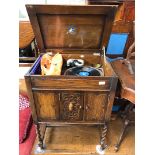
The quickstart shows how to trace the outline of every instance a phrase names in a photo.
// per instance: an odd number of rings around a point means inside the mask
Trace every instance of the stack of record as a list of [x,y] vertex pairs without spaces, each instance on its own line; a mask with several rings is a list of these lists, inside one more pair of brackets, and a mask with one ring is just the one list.
[[98,69],[96,69],[92,67],[87,66],[89,67],[83,66],[81,67],[73,67],[66,70],[64,74],[67,75],[82,76],[101,76],[104,74]]

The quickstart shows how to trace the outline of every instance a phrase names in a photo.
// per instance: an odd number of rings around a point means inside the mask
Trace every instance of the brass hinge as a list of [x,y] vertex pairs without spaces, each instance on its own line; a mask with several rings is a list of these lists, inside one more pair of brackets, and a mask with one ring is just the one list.
[[105,46],[103,46],[101,52],[102,56],[105,56]]

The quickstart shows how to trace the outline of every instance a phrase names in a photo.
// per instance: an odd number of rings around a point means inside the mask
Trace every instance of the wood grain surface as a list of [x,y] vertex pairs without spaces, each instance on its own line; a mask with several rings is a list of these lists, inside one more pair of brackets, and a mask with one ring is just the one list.
[[34,38],[34,34],[32,28],[32,27],[29,21],[20,21],[19,24],[19,48],[23,49],[24,48],[28,46],[32,41]]
[[[39,50],[45,53],[45,49],[57,48],[61,48],[66,49],[64,48],[77,49],[77,48],[84,49],[102,49],[102,47],[107,45],[110,36],[112,25],[115,15],[117,9],[117,5],[95,6],[89,6],[85,5],[81,6],[75,6],[65,5],[67,6],[59,5],[61,6],[53,5],[26,5],[31,24],[35,34]],[[73,28],[75,30],[72,32]]]
[[[123,62],[120,60],[118,60],[113,62],[112,63],[113,68],[118,76],[119,80],[121,84],[121,91],[120,93],[121,97],[126,99],[132,102],[133,103],[135,103],[135,74],[130,74],[130,70],[129,72],[127,65],[121,63]],[[135,60],[130,60],[133,68],[133,71],[135,71]]]

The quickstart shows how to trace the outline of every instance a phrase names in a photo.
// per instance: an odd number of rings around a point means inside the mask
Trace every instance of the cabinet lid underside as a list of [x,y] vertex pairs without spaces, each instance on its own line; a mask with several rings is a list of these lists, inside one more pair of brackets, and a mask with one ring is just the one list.
[[108,42],[112,27],[112,25],[117,7],[117,5],[109,5],[95,6],[91,5],[79,6],[71,6],[63,5],[65,6],[57,5],[26,5],[27,10],[32,26],[36,39],[38,46],[41,52],[46,52],[47,49],[65,49],[69,50],[78,49],[83,49],[79,52],[85,52],[85,50],[90,50],[91,53],[93,49],[100,50],[104,47],[106,47]]

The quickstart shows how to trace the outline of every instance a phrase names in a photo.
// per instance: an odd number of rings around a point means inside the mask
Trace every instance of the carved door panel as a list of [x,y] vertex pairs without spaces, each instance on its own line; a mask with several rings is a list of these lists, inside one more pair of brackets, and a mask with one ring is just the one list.
[[75,92],[71,93],[73,92],[68,92],[64,93],[66,92],[59,94],[61,95],[60,99],[61,97],[60,108],[60,114],[61,120],[82,120],[83,118],[83,94]]
[[85,120],[94,121],[99,121],[104,120],[104,116],[106,111],[106,107],[108,100],[108,95],[106,94],[95,92],[88,92],[87,94],[86,92],[85,99]]
[[48,92],[42,91],[44,92],[34,92],[34,99],[36,108],[37,116],[39,120],[54,119],[58,119],[59,115],[58,110],[59,112],[59,104],[57,104],[58,99],[58,95],[55,94],[57,93],[52,92]]

